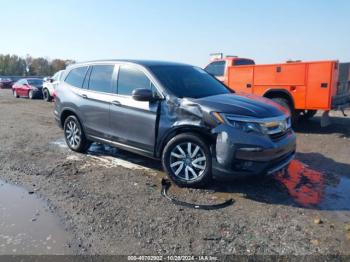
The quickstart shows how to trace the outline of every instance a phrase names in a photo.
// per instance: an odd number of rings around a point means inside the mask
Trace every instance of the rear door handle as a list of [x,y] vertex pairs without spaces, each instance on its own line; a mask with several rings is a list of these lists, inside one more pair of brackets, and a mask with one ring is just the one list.
[[253,86],[251,84],[247,84],[246,86],[247,88],[251,88]]
[[89,97],[85,94],[80,95],[85,99],[87,99]]
[[121,106],[121,103],[118,101],[112,101],[111,104],[115,106]]

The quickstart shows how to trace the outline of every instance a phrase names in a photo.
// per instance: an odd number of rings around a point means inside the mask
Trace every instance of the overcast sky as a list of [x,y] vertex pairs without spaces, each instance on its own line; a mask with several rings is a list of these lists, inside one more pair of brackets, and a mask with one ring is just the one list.
[[251,0],[247,1],[221,0],[90,0],[31,1],[0,0],[0,53],[40,56],[52,58],[74,59],[80,61],[109,58],[157,59],[184,62],[202,66],[207,63],[209,53],[218,52],[252,58],[259,63],[281,62],[290,59],[312,60],[335,59],[350,61],[350,0]]

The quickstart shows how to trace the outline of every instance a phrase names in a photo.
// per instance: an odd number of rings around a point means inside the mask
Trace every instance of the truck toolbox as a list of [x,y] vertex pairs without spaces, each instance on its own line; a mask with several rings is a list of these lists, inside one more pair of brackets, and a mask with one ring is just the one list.
[[[309,62],[293,61],[289,61],[285,63],[273,64],[264,64],[256,65],[253,60],[239,58],[237,57],[222,57],[213,60],[206,68],[206,70],[228,86],[232,90],[239,93],[247,93],[266,97],[287,108],[291,113],[294,120],[297,120],[301,116],[307,119],[315,115],[318,109],[327,113],[333,109],[344,109],[350,106],[350,63],[340,63],[336,60],[316,61]],[[234,61],[245,61],[245,64],[237,63]],[[214,68],[216,70],[211,72]]]

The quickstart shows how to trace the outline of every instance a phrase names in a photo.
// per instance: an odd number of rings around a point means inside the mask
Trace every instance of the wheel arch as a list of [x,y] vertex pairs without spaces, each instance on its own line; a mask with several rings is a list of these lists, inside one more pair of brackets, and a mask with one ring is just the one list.
[[273,88],[269,89],[263,94],[263,97],[271,99],[274,98],[282,98],[286,99],[291,106],[294,111],[295,109],[295,105],[294,100],[292,96],[288,90],[282,89],[271,89]]
[[60,115],[60,119],[61,125],[63,128],[65,120],[68,116],[73,115],[77,117],[81,124],[81,120],[79,116],[75,110],[71,108],[64,108],[61,113]]
[[184,126],[180,126],[174,127],[169,130],[159,139],[156,147],[155,156],[158,158],[160,158],[165,146],[170,139],[180,134],[187,133],[197,134],[198,135],[209,142],[209,146],[215,141],[213,135],[205,128],[199,126],[185,125]]

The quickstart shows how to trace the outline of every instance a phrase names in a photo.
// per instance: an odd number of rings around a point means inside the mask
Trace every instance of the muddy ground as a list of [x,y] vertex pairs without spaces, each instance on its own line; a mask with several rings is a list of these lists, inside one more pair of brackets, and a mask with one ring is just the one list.
[[71,252],[78,254],[226,254],[350,254],[350,248],[350,193],[350,118],[344,118],[338,112],[331,127],[319,129],[319,116],[297,128],[298,142],[298,154],[288,171],[271,177],[216,182],[209,188],[201,190],[171,188],[170,192],[180,199],[200,203],[213,203],[232,198],[235,204],[224,209],[213,211],[207,211],[182,208],[171,203],[160,195],[160,181],[163,174],[158,162],[108,147],[95,144],[87,155],[72,153],[63,142],[63,131],[56,126],[53,116],[53,104],[39,100],[15,99],[9,90],[0,90],[0,179],[12,184],[17,184],[34,193],[49,203],[50,208],[73,237],[67,244]]

